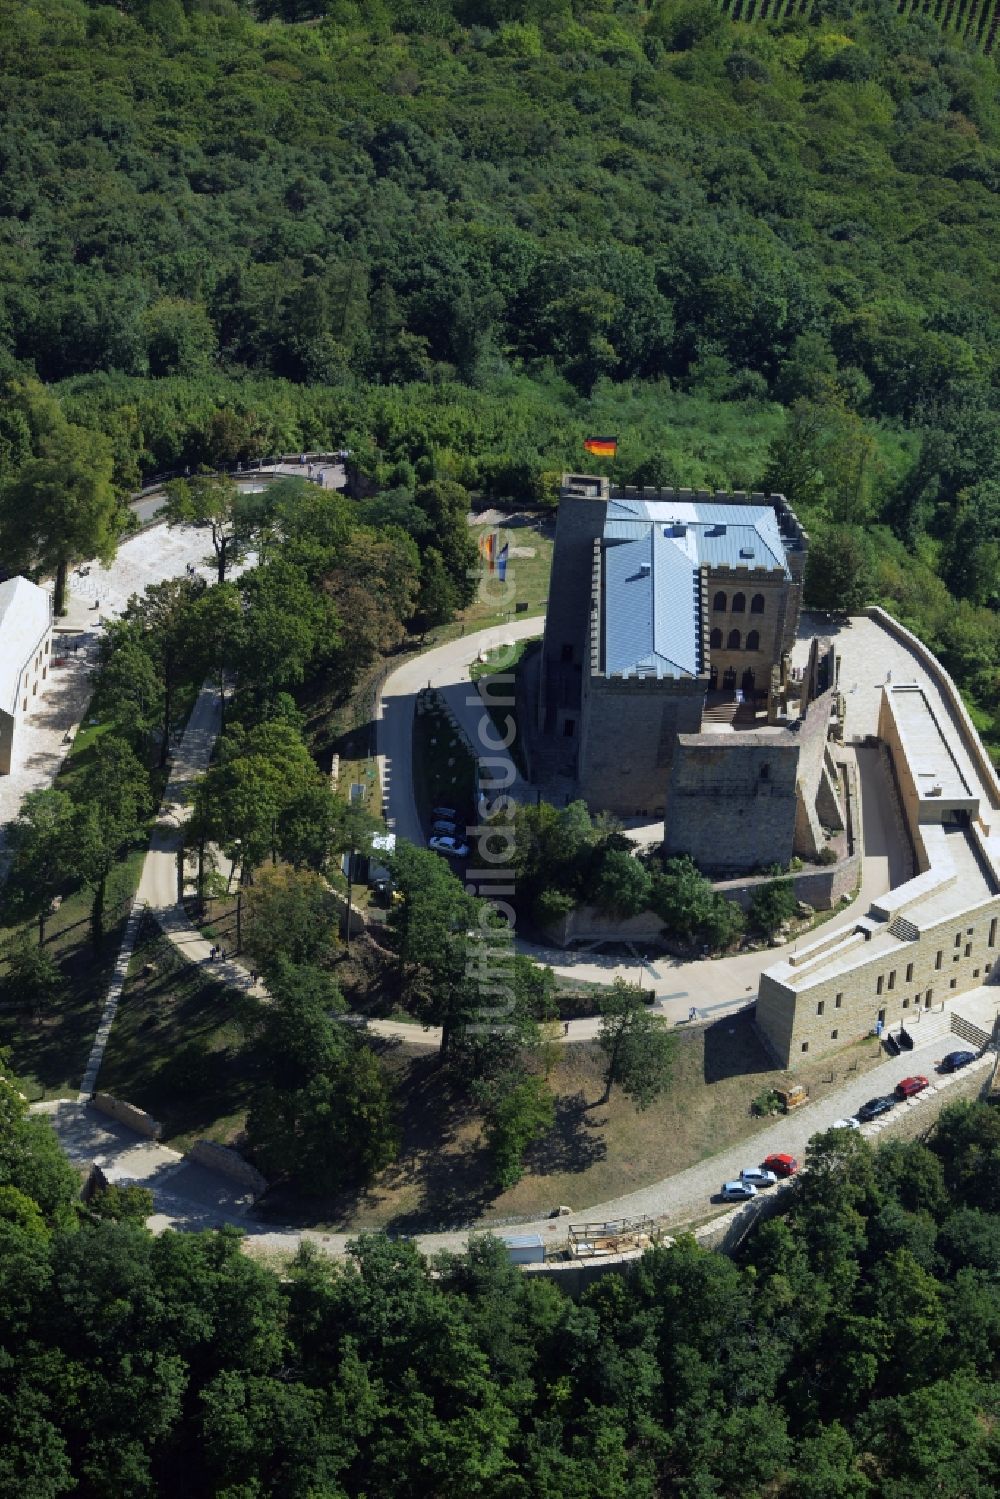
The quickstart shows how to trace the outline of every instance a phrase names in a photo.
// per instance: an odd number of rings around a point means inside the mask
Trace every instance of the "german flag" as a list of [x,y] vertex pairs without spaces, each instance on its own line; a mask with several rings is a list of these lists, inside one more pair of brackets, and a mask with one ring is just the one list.
[[586,451],[594,456],[615,457],[617,453],[618,440],[617,436],[603,436],[599,437],[589,437],[584,440],[584,446]]

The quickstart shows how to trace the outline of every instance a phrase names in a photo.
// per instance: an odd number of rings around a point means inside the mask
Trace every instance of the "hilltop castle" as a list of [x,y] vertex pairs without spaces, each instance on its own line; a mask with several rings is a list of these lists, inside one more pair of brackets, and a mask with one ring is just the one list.
[[537,699],[537,757],[548,773],[570,779],[588,806],[627,818],[665,816],[665,851],[690,853],[707,870],[736,872],[819,852],[826,827],[841,825],[834,768],[825,751],[835,692],[833,655],[812,662],[807,686],[789,717],[790,656],[798,625],[808,538],[782,495],[612,488],[606,478],[566,474],[561,490]]

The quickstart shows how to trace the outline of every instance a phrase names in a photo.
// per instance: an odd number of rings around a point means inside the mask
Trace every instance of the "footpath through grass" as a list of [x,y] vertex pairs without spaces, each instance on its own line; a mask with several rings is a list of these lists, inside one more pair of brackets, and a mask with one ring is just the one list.
[[150,918],[143,921],[99,1078],[101,1088],[148,1111],[163,1124],[163,1140],[183,1151],[199,1136],[230,1144],[244,1126],[253,1074],[245,1042],[257,1023],[261,1008],[258,1000],[214,980],[210,965],[187,964]]
[[[93,948],[90,925],[92,892],[81,888],[67,895],[46,926],[46,949],[58,961],[64,988],[37,1018],[0,1005],[0,1045],[11,1046],[13,1068],[27,1083],[34,1098],[66,1096],[78,1092],[101,1015],[132,900],[139,881],[146,851],[144,846],[135,848],[112,870],[108,883],[104,938],[99,951]],[[0,947],[21,929],[36,941],[37,929],[33,922],[25,927],[0,929]]]
[[[46,927],[45,949],[56,959],[62,978],[62,988],[37,1016],[13,1009],[0,996],[0,1045],[11,1046],[13,1067],[35,1098],[64,1096],[78,1092],[100,1019],[131,904],[138,886],[153,823],[152,817],[141,842],[133,846],[111,870],[107,885],[103,940],[98,950],[92,944],[90,921],[93,893],[88,887],[68,888]],[[88,709],[53,787],[73,796],[82,775],[91,764],[98,742],[112,727]],[[21,931],[37,941],[37,928],[34,921],[0,929],[0,955],[7,942]],[[150,774],[152,796],[158,805],[166,774],[156,769]]]

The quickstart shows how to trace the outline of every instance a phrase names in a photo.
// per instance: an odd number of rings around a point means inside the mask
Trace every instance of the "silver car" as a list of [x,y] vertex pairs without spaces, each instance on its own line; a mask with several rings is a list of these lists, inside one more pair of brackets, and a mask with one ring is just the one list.
[[774,1186],[778,1180],[777,1175],[772,1171],[763,1167],[754,1167],[741,1169],[740,1180],[745,1183],[749,1183],[757,1188]]
[[753,1198],[757,1195],[757,1187],[751,1183],[740,1180],[735,1180],[723,1184],[721,1195],[724,1201],[744,1201]]
[[450,857],[463,859],[468,857],[470,850],[467,844],[451,836],[433,836],[428,841],[428,846],[433,850]]

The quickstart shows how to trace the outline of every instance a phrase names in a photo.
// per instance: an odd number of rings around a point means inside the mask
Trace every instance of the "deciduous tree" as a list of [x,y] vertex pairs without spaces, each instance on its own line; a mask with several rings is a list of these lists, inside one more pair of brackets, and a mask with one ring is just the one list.
[[655,1101],[667,1088],[676,1051],[676,1038],[670,1034],[663,1019],[650,1014],[644,1003],[641,989],[618,978],[600,1001],[601,1024],[597,1042],[606,1055],[605,1091],[601,1101],[606,1104],[616,1083],[641,1111]]
[[41,455],[26,462],[15,477],[0,490],[0,539],[7,563],[22,571],[54,575],[54,613],[65,614],[68,569],[77,562],[96,557],[105,564],[111,563],[128,519],[112,484],[113,458],[109,443],[96,432],[66,422],[57,426],[41,440]]

